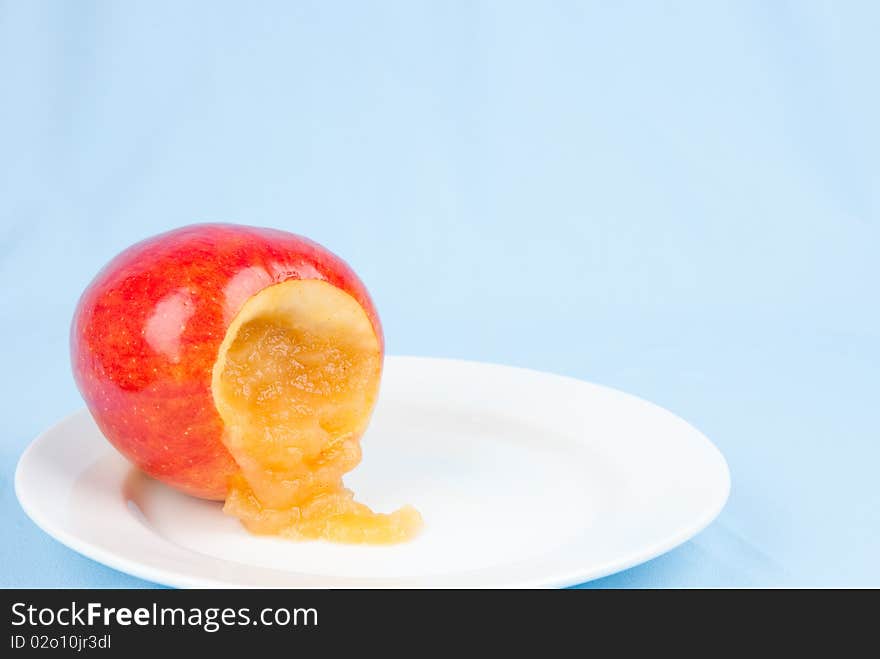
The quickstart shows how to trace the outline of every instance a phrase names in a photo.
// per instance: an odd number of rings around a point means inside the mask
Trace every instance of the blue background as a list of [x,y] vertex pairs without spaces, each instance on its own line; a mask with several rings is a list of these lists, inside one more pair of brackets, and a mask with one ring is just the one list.
[[869,2],[302,2],[233,4],[184,2],[20,2],[0,2],[0,333],[4,432],[0,462],[0,584],[23,586],[125,586],[146,584],[77,555],[44,535],[21,512],[11,487],[15,462],[33,436],[82,404],[69,373],[66,331],[79,292],[107,259],[136,239],[194,221],[231,221],[280,227],[311,236],[348,260],[371,288],[384,321],[390,352],[495,361],[572,375],[645,396],[691,421],[719,445],[730,463],[734,490],[719,520],[691,542],[647,564],[595,582],[602,586],[880,586],[880,433],[878,429],[880,354],[880,121],[880,4]]

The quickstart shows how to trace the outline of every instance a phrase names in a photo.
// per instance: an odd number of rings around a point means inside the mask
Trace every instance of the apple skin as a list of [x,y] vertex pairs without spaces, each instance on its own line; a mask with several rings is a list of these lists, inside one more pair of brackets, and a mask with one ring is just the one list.
[[188,494],[208,499],[225,499],[228,479],[239,470],[222,441],[223,423],[214,405],[211,388],[212,369],[228,326],[246,300],[265,287],[292,279],[326,281],[354,297],[368,314],[384,356],[384,340],[379,318],[365,286],[345,262],[311,240],[283,231],[228,224],[199,224],[181,228],[138,242],[117,256],[99,272],[80,298],[71,327],[71,360],[76,383],[102,433],[121,453],[145,473]]

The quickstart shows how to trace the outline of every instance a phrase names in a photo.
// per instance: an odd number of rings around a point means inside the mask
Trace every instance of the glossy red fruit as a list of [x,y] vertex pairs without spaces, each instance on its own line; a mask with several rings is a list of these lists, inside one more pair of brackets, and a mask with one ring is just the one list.
[[346,263],[321,246],[305,238],[282,231],[227,224],[206,224],[184,227],[137,243],[114,258],[95,278],[80,298],[71,327],[72,366],[76,382],[97,424],[114,446],[144,472],[191,495],[222,500],[227,492],[227,480],[239,469],[222,442],[223,423],[215,407],[211,389],[212,369],[228,326],[246,301],[265,287],[292,279],[325,281],[351,295],[363,307],[384,350],[380,321],[364,285]]

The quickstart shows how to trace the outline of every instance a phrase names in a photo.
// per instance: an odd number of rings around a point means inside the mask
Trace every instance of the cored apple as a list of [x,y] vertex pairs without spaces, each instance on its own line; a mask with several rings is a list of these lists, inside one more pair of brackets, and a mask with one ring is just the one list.
[[96,277],[79,300],[71,330],[72,363],[76,382],[99,428],[111,443],[143,472],[188,494],[209,499],[225,499],[225,509],[253,532],[353,542],[391,542],[411,537],[421,525],[419,514],[408,506],[390,514],[378,514],[354,500],[341,478],[361,460],[360,440],[376,402],[383,365],[384,343],[380,319],[364,285],[346,263],[313,241],[287,232],[236,225],[204,224],[181,228],[140,242],[118,255]]

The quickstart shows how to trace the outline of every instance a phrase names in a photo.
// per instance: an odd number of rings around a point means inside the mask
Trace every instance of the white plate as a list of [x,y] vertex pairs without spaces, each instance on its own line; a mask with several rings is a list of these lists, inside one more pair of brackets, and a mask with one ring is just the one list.
[[346,480],[363,501],[384,512],[408,502],[422,511],[426,529],[410,543],[390,547],[348,546],[250,536],[216,504],[186,497],[134,471],[103,438],[85,409],[67,418],[37,438],[21,457],[15,477],[16,493],[25,511],[44,531],[76,551],[119,570],[162,584],[184,587],[540,587],[573,585],[618,571],[655,557],[694,536],[718,515],[729,494],[729,472],[723,456],[700,432],[669,412],[630,395],[574,379],[517,368],[463,361],[389,356],[379,405],[364,441],[364,461]]

